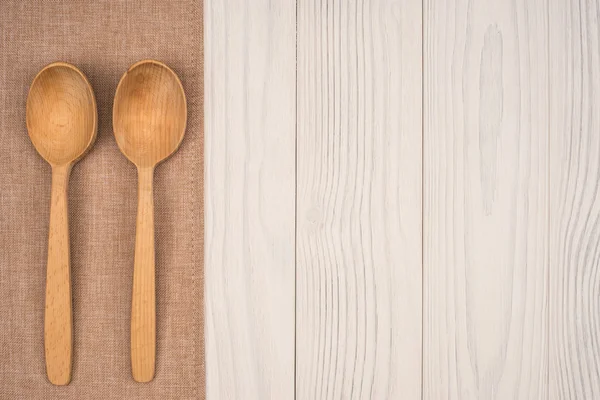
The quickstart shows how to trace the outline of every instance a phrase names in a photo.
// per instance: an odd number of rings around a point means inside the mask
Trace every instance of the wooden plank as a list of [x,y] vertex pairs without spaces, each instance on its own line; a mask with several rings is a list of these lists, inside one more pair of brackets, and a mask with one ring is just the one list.
[[424,296],[424,365],[423,388],[424,399],[538,399],[547,397],[548,317],[547,219],[548,73],[548,36],[546,0],[482,1],[452,0],[425,0],[424,15]]
[[207,399],[291,399],[294,395],[294,298],[295,276],[294,256],[295,220],[295,44],[296,6],[294,2],[280,1],[207,0],[205,4],[205,123],[206,251],[206,345]]
[[297,230],[297,356],[296,399],[421,399],[421,342],[422,338],[421,293],[421,148],[422,134],[421,3],[417,1],[365,0],[298,0],[298,7]]
[[600,399],[600,278],[598,273],[600,265],[600,196],[598,192],[600,176],[600,25],[598,20],[600,4],[596,1],[550,0],[550,75],[551,82],[550,103],[550,258],[550,399]]

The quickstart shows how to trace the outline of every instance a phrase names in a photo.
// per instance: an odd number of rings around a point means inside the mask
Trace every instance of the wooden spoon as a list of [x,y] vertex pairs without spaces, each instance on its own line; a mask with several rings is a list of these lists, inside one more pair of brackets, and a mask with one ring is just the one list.
[[68,213],[67,193],[70,171],[75,162],[82,158],[94,143],[97,131],[97,109],[93,90],[84,74],[74,66],[66,63],[58,62],[49,65],[42,69],[33,80],[29,92],[26,107],[26,123],[30,138],[37,151],[52,166],[52,181],[47,268],[45,313],[45,357],[48,380],[55,385],[65,385],[70,382],[72,370],[72,305],[71,294]]
[[152,60],[145,60],[132,65],[121,79],[116,91],[113,109],[113,124],[116,141],[122,153],[136,165],[138,173],[138,203],[132,301],[131,328],[131,351],[132,373],[135,380],[139,382],[148,382],[153,379],[155,370],[156,325],[155,320],[155,264],[153,202],[153,177],[155,166],[167,158],[177,150],[183,138],[186,126],[187,112],[186,98],[181,82],[175,73],[165,64]]

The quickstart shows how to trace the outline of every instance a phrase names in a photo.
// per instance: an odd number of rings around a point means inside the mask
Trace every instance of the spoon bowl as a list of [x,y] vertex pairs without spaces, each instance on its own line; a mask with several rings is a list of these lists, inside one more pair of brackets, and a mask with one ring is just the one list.
[[144,60],[133,65],[123,76],[117,88],[114,101],[113,116],[114,133],[118,145],[123,154],[138,167],[144,167],[153,166],[166,159],[177,150],[184,136],[186,125],[187,107],[185,94],[181,82],[175,73],[166,65],[154,60]]
[[49,65],[42,69],[33,80],[29,93],[26,106],[26,122],[29,136],[39,154],[51,165],[63,165],[77,161],[91,148],[96,137],[97,114],[95,97],[91,86],[83,73],[70,64],[60,62]]

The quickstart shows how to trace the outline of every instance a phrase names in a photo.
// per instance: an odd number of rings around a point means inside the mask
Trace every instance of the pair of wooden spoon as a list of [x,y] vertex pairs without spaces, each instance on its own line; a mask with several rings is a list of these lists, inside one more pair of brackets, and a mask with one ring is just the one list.
[[[73,65],[57,62],[44,67],[33,80],[27,100],[26,121],[30,139],[39,153],[52,166],[52,181],[47,270],[44,338],[47,376],[51,383],[64,386],[70,382],[72,373],[72,310],[67,193],[71,167],[91,149],[97,134],[97,107],[93,90],[84,74]],[[153,175],[155,166],[177,150],[183,138],[186,126],[187,112],[185,93],[177,75],[164,64],[151,59],[135,63],[123,76],[117,88],[113,109],[113,125],[116,141],[122,153],[137,166],[139,181],[131,320],[131,357],[133,378],[140,383],[153,380],[155,367],[155,263],[153,209]]]

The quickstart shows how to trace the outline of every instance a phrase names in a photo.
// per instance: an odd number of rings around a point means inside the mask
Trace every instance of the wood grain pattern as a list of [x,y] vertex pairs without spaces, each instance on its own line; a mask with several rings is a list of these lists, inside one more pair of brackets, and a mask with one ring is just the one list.
[[295,46],[296,6],[295,1],[243,0],[207,0],[205,4],[205,196],[205,259],[207,399],[292,399],[294,395],[294,312],[295,156]]
[[547,397],[547,322],[548,156],[548,33],[546,0],[512,1],[425,0],[424,15],[424,251],[424,354],[423,399],[542,399]]
[[52,184],[49,229],[45,311],[44,322],[45,352],[46,370],[49,381],[56,385],[65,385],[70,383],[72,375],[73,333],[73,325],[71,275],[69,227],[68,216],[68,184],[71,168],[71,164],[64,166],[56,166],[52,168]]
[[139,382],[147,382],[153,379],[155,372],[156,346],[156,276],[154,213],[153,188],[154,167],[146,167],[138,169],[138,194],[133,282],[132,287],[131,328],[130,337],[130,343],[132,374],[135,380]]
[[[290,309],[294,296],[288,292],[295,278],[291,269],[266,281],[274,262],[293,266],[288,250],[293,247],[289,212],[297,218],[296,268],[295,395],[298,399],[411,398],[438,399],[588,399],[600,397],[600,346],[598,316],[599,204],[600,116],[593,111],[600,102],[600,7],[597,1],[557,0],[471,1],[297,0],[297,55],[293,55],[292,5],[277,2],[250,8],[245,1],[211,3],[207,27],[207,163],[207,322],[209,397],[291,398]],[[273,194],[293,205],[291,134],[281,135],[276,150],[267,154],[265,132],[256,133],[257,127],[291,124],[294,106],[292,62],[297,62],[296,125],[297,154],[296,213],[265,201]],[[260,183],[259,168],[278,164],[277,185]],[[265,238],[279,237],[280,253],[267,256],[262,251]],[[261,308],[267,308],[267,327],[258,336],[255,318]],[[278,96],[269,97],[278,71]],[[260,228],[250,240],[245,233],[249,226]],[[273,210],[264,223],[263,203]]]
[[[154,378],[156,353],[156,307],[155,256],[153,182],[155,167],[175,152],[183,141],[187,120],[187,104],[185,94],[181,83],[175,72],[163,63],[153,60],[145,60],[132,65],[122,77],[116,90],[113,108],[113,125],[115,138],[122,153],[138,167],[138,207],[137,212],[130,334],[132,376],[138,382],[149,382]],[[185,174],[189,171],[180,171]]]
[[420,399],[421,393],[421,222],[421,2],[380,0],[328,1],[298,0],[297,209],[297,304],[296,399]]
[[29,136],[37,151],[52,167],[52,184],[48,244],[45,312],[44,325],[44,339],[46,370],[49,381],[56,385],[66,385],[72,380],[73,326],[68,211],[68,203],[67,198],[69,177],[73,164],[86,154],[94,143],[97,132],[97,113],[95,97],[92,88],[84,74],[71,64],[57,62],[47,66],[38,73],[30,87],[26,109],[26,120]]
[[600,279],[599,273],[600,213],[599,181],[600,177],[600,113],[600,24],[598,20],[600,6],[597,1],[550,0],[550,75],[551,81],[550,104],[550,258],[550,376],[550,399],[600,399]]

